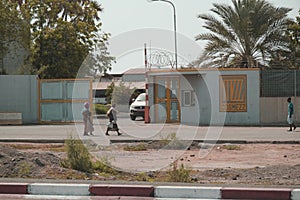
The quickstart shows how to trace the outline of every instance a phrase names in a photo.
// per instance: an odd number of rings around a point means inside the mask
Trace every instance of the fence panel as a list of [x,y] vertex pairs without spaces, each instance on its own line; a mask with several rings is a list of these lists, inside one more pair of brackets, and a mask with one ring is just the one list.
[[260,96],[263,97],[297,97],[297,95],[300,95],[300,71],[298,70],[262,70],[261,73],[261,92]]
[[39,121],[43,123],[47,123],[60,122],[62,123],[67,122],[72,122],[81,121],[82,117],[81,112],[83,108],[83,103],[87,101],[91,103],[92,97],[92,84],[90,79],[43,79],[39,81]]

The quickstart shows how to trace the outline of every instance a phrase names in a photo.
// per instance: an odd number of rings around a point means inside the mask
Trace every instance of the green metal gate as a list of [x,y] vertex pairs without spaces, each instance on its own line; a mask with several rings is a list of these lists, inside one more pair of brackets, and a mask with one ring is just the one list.
[[81,112],[85,101],[92,102],[92,79],[39,79],[39,123],[66,123],[73,122],[82,121],[82,116]]

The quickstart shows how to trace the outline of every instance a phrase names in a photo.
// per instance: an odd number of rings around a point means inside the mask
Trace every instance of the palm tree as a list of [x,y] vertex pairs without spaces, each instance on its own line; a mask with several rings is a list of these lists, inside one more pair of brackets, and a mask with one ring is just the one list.
[[232,0],[233,6],[222,4],[213,4],[212,12],[218,16],[218,17],[208,14],[202,14],[197,17],[205,21],[204,27],[210,31],[210,33],[203,33],[196,36],[196,40],[204,40],[209,42],[206,45],[202,56],[199,60],[199,66],[202,67],[206,65],[213,67],[245,67],[249,68],[263,66],[268,66],[273,51],[284,50],[288,49],[288,43],[285,39],[284,33],[286,30],[291,20],[287,17],[287,13],[292,9],[280,7],[276,8],[271,4],[263,0]]

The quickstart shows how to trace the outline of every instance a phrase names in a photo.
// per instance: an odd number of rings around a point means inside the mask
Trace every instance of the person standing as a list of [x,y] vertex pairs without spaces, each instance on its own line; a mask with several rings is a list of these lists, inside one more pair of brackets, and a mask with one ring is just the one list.
[[294,130],[296,129],[296,125],[294,123],[294,106],[292,102],[290,96],[287,100],[288,104],[288,112],[287,121],[290,127],[291,128],[287,131],[292,131],[292,129]]
[[105,134],[109,136],[108,131],[117,131],[118,135],[122,135],[121,134],[119,131],[117,123],[117,113],[118,111],[116,109],[116,104],[112,104],[111,108],[107,111],[107,115],[109,122],[108,126],[107,124],[107,129]]
[[92,133],[94,130],[92,121],[91,117],[92,119],[92,114],[90,110],[90,104],[87,102],[85,102],[84,105],[83,111],[82,111],[84,127],[84,133],[83,135],[87,137],[89,132],[91,136],[92,135],[94,134]]

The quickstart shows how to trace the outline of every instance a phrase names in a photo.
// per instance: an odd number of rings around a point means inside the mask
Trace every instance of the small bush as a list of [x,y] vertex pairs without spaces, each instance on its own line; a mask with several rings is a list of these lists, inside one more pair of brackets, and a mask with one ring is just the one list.
[[191,171],[190,169],[186,169],[184,165],[182,163],[178,168],[178,163],[176,162],[171,165],[172,167],[173,168],[168,171],[167,172],[168,178],[167,176],[167,181],[172,182],[191,182],[191,180],[190,175]]
[[98,114],[106,114],[109,108],[109,106],[108,105],[98,104],[94,104],[95,113]]
[[146,151],[147,149],[147,145],[143,143],[135,145],[128,145],[125,147],[124,148],[125,151]]
[[239,150],[242,148],[240,146],[236,145],[224,145],[223,148],[227,150]]
[[141,173],[137,173],[136,178],[137,181],[150,182],[154,182],[155,181],[153,177],[151,178],[148,174],[144,172],[139,172]]
[[67,159],[62,162],[62,164],[64,167],[68,167],[73,169],[85,172],[91,172],[92,170],[92,161],[89,153],[85,146],[83,144],[81,140],[76,140],[71,137],[71,138],[65,141],[66,150],[67,154]]
[[191,141],[184,141],[180,140],[176,137],[176,133],[172,133],[170,134],[169,134],[165,137],[161,137],[161,140],[159,140],[159,148],[172,149],[176,149],[178,150],[187,148],[191,143]]
[[110,174],[116,175],[117,173],[117,172],[113,167],[112,169],[111,164],[108,158],[107,157],[103,157],[100,161],[98,160],[94,163],[93,164],[93,169],[101,173]]
[[24,161],[25,162],[21,162],[18,166],[18,177],[25,178],[29,177],[30,172],[32,171],[32,167],[30,163],[29,165],[29,163]]

